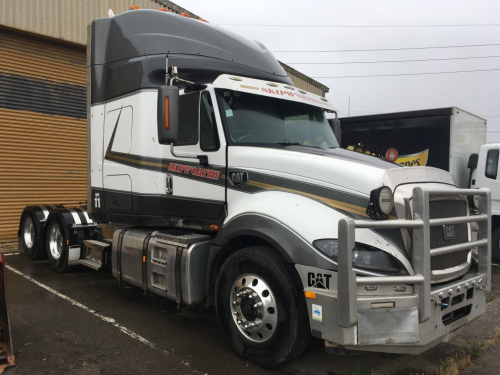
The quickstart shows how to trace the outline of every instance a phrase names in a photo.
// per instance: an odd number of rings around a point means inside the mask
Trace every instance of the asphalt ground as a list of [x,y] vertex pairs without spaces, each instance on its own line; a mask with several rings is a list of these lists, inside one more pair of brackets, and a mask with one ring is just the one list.
[[[30,262],[21,254],[5,255],[7,292],[12,335],[17,367],[6,369],[5,374],[215,374],[270,374],[305,375],[313,374],[330,375],[352,373],[404,374],[416,369],[426,368],[425,363],[439,360],[440,355],[446,356],[461,345],[441,344],[433,350],[418,356],[400,356],[377,354],[336,356],[325,353],[322,340],[315,339],[309,350],[301,357],[274,370],[262,369],[238,357],[223,337],[218,325],[214,309],[199,311],[184,307],[178,310],[175,303],[164,299],[144,296],[140,289],[132,287],[119,288],[110,271],[98,271],[82,268],[73,273],[59,274],[52,271],[47,261]],[[473,338],[486,335],[496,325],[500,325],[500,298],[489,304],[498,306],[489,315],[464,334]],[[500,290],[500,266],[493,266],[493,290]],[[408,368],[410,362],[419,364]]]

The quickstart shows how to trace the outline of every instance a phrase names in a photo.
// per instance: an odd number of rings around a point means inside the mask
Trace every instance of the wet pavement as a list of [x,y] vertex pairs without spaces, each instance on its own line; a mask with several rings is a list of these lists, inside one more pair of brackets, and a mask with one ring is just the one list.
[[[141,290],[133,287],[119,288],[110,271],[98,271],[82,268],[75,272],[61,275],[52,271],[47,261],[30,262],[23,255],[8,255],[4,258],[9,268],[6,272],[7,291],[12,334],[17,366],[6,370],[5,374],[232,374],[285,374],[306,375],[311,374],[334,375],[356,370],[352,373],[405,373],[405,357],[413,358],[412,362],[419,363],[418,368],[425,368],[425,362],[435,361],[436,352],[452,350],[453,344],[440,344],[437,349],[419,356],[400,356],[376,354],[337,356],[326,354],[321,340],[315,340],[308,351],[301,357],[272,371],[259,368],[239,358],[225,340],[219,328],[214,310],[199,311],[185,307],[178,310],[173,302],[160,298],[144,296]],[[485,333],[499,323],[500,308],[490,309],[494,312],[480,322]],[[500,267],[494,266],[493,290],[500,290]],[[500,307],[500,298],[490,303]]]

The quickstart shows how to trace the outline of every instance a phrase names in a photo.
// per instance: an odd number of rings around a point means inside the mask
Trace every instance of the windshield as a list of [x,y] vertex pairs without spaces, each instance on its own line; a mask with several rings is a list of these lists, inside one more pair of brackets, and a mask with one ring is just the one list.
[[230,145],[253,145],[279,147],[285,147],[291,145],[298,145],[321,148],[339,147],[337,140],[321,108],[293,101],[223,89],[217,89],[216,91],[221,109],[221,115],[224,121]]

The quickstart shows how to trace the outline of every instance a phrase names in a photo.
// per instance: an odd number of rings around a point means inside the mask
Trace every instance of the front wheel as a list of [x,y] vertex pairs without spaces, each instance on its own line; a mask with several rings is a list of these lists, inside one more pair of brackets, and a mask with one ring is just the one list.
[[68,235],[65,227],[63,227],[59,219],[55,218],[50,221],[47,226],[46,239],[46,247],[48,260],[52,269],[59,273],[63,273],[69,270],[68,262],[69,252]]
[[306,304],[300,281],[293,267],[275,253],[273,248],[262,246],[256,246],[240,250],[229,257],[223,265],[218,276],[216,286],[216,306],[218,319],[223,332],[238,354],[244,358],[262,367],[271,368],[299,356],[309,345],[311,338]]

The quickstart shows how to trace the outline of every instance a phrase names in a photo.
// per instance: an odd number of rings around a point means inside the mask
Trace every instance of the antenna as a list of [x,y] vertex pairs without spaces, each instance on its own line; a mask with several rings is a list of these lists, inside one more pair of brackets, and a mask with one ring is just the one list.
[[169,85],[169,77],[170,79],[168,64],[168,55],[166,55],[166,70],[165,81],[165,85]]
[[108,17],[112,17],[115,16],[114,11],[113,13],[112,9],[109,9],[108,12]]

